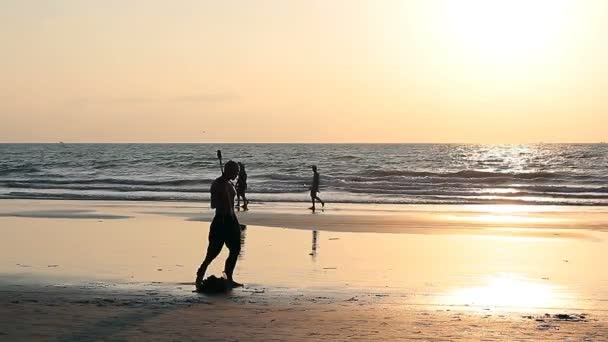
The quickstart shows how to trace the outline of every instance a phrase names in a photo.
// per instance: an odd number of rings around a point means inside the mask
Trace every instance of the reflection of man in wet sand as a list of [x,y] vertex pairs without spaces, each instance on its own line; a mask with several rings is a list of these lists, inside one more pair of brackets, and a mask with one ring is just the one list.
[[215,215],[210,227],[209,238],[209,243],[205,258],[197,272],[195,284],[199,291],[207,269],[209,265],[219,254],[224,244],[229,248],[229,255],[225,263],[225,267],[224,271],[227,278],[233,287],[243,286],[233,280],[233,274],[237,261],[241,246],[241,236],[240,225],[237,219],[234,209],[234,199],[236,192],[234,187],[231,181],[237,177],[239,170],[237,163],[233,161],[229,161],[225,165],[223,174],[212,183],[210,191],[211,193],[211,207],[215,209]]
[[310,194],[312,203],[312,207],[308,208],[314,211],[315,209],[315,200],[321,202],[323,208],[324,206],[324,202],[319,198],[317,194],[320,192],[319,189],[319,185],[320,181],[319,176],[316,165],[313,165],[312,168],[314,174],[312,184],[310,188]]

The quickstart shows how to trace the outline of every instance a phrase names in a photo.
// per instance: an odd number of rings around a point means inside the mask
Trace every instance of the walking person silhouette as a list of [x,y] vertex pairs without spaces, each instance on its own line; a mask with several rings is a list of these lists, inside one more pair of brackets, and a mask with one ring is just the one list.
[[318,172],[317,171],[317,166],[313,164],[312,169],[313,173],[313,177],[312,184],[310,188],[310,193],[312,205],[309,209],[310,209],[314,212],[316,208],[315,207],[315,200],[321,202],[323,208],[324,206],[324,201],[319,198],[317,194],[321,191],[319,191],[320,181],[320,176]]
[[234,199],[236,191],[231,181],[235,180],[239,172],[239,167],[237,163],[233,161],[228,161],[225,165],[222,175],[213,182],[210,189],[211,195],[211,207],[215,209],[215,214],[211,224],[208,239],[208,246],[205,258],[197,272],[195,283],[197,291],[201,291],[204,278],[207,268],[218,255],[225,244],[229,250],[229,255],[225,263],[224,272],[228,281],[232,287],[238,287],[243,285],[234,281],[233,276],[241,246],[241,232],[239,223],[234,210]]
[[239,208],[240,206],[240,200],[242,196],[243,202],[243,206],[241,207],[245,210],[248,210],[248,206],[249,200],[247,200],[245,193],[247,189],[247,174],[245,169],[245,165],[239,161],[239,172],[236,186],[237,198],[237,203],[236,207]]

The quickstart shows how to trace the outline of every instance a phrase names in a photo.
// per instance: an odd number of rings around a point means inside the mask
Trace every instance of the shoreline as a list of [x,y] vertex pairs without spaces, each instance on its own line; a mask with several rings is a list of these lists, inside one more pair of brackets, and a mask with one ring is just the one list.
[[[270,204],[250,204],[250,211],[236,211],[242,224],[281,228],[358,233],[414,233],[421,234],[446,233],[473,233],[482,234],[492,229],[492,234],[503,232],[526,234],[534,230],[548,232],[559,231],[563,232],[608,231],[608,207],[584,206],[504,205],[449,205],[425,204],[421,205],[387,204],[331,204],[325,209],[319,209],[315,212],[290,202],[274,202]],[[121,201],[33,200],[20,199],[16,200],[0,199],[0,217],[15,217],[49,219],[131,219],[143,215],[154,215],[162,217],[178,217],[195,222],[210,222],[214,214],[206,202]]]
[[[512,200],[478,200],[456,201],[415,201],[397,200],[393,201],[347,200],[337,200],[325,201],[329,204],[373,206],[378,205],[401,206],[499,206],[510,205],[548,207],[571,207],[608,208],[608,202],[604,201],[598,202],[585,202],[543,201],[535,201],[514,199]],[[184,198],[178,199],[146,197],[132,198],[125,198],[111,195],[101,198],[92,198],[86,195],[80,195],[57,197],[27,196],[13,197],[6,195],[0,195],[0,201],[7,200],[58,201],[113,202],[156,203],[204,203],[209,202],[209,197],[189,199]],[[269,205],[290,203],[306,204],[310,203],[307,191],[300,194],[284,194],[290,196],[296,195],[303,199],[286,199],[276,200],[271,198],[251,200],[250,204],[257,205]],[[191,193],[204,193],[204,191],[194,191]]]

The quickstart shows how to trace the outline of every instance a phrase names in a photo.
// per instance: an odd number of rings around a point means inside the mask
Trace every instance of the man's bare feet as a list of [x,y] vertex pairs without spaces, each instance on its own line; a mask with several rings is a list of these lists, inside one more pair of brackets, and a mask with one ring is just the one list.
[[197,275],[196,279],[195,280],[195,290],[198,292],[202,292],[202,283],[203,279]]

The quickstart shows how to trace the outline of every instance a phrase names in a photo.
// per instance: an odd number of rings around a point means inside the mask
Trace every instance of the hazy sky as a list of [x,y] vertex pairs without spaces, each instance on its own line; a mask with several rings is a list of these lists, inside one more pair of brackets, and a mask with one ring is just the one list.
[[608,0],[439,0],[402,1],[310,0],[242,1],[2,0],[0,4],[0,142],[477,142],[587,142],[608,141]]

